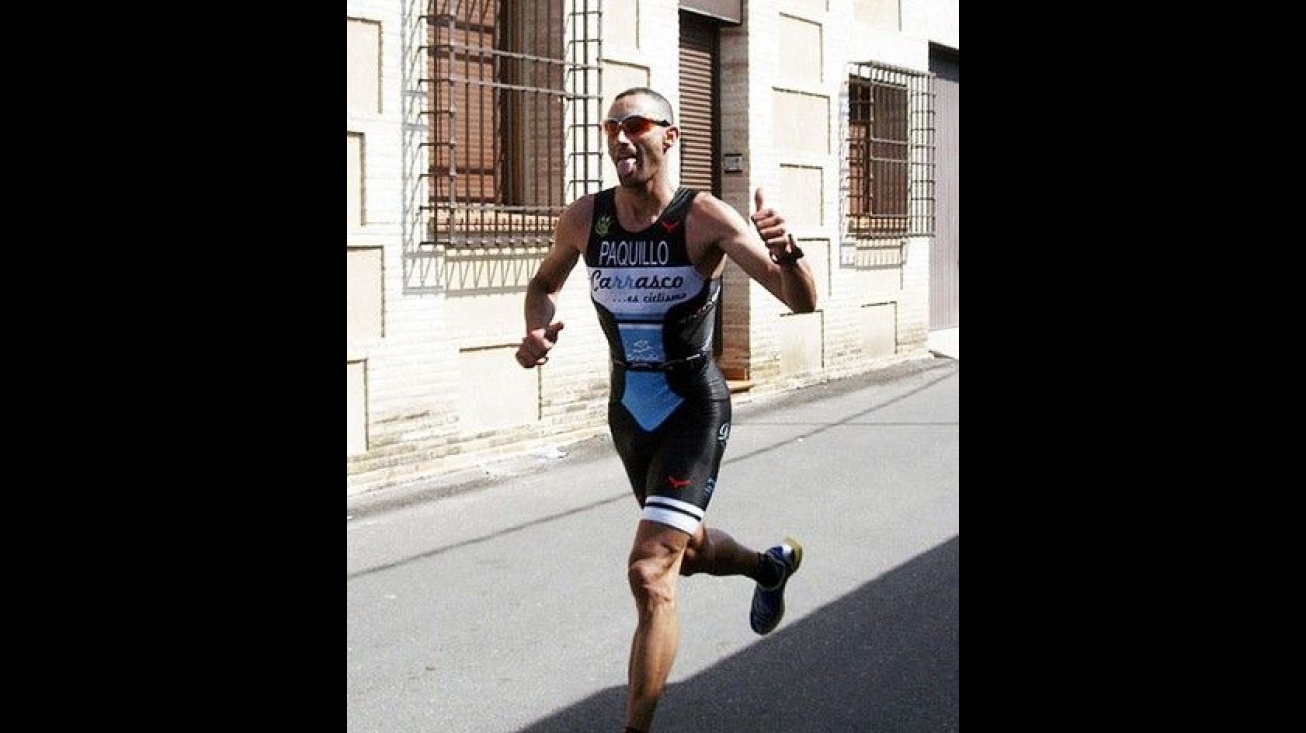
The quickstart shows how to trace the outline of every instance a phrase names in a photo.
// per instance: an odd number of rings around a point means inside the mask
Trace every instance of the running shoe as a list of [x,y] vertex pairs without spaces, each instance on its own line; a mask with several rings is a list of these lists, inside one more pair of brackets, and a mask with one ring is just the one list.
[[775,629],[783,618],[785,611],[784,592],[787,582],[798,570],[802,560],[803,549],[800,543],[792,537],[787,537],[782,543],[766,550],[765,554],[779,560],[784,569],[783,577],[773,587],[765,588],[759,583],[755,588],[750,613],[750,626],[757,634],[764,635]]

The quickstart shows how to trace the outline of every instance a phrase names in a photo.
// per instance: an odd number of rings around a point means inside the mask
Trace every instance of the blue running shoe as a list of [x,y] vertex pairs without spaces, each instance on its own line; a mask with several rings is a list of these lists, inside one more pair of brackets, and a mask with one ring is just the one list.
[[765,588],[759,584],[755,587],[750,614],[750,626],[757,634],[764,635],[775,629],[783,618],[785,611],[785,607],[783,594],[788,580],[797,572],[801,564],[803,549],[800,543],[792,537],[787,537],[782,543],[765,551],[766,554],[780,561],[784,568],[784,576],[773,587]]

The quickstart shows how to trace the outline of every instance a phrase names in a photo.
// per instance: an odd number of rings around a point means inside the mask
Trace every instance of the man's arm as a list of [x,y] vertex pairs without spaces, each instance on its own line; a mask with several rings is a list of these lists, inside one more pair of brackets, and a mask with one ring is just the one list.
[[564,327],[564,322],[555,321],[557,296],[578,260],[586,240],[592,203],[588,197],[564,209],[556,226],[553,245],[540,264],[535,274],[527,285],[524,303],[524,314],[526,333],[516,354],[516,359],[523,368],[531,368],[548,362],[548,353],[556,343],[559,333]]
[[[785,219],[774,210],[765,206],[760,187],[754,195],[758,211],[752,215],[752,226],[730,206],[718,200],[713,200],[713,215],[724,227],[724,236],[717,241],[722,250],[751,277],[762,285],[795,313],[809,313],[816,309],[818,297],[814,276],[805,258],[791,259],[796,253],[791,235],[785,224]],[[770,256],[774,253],[781,263],[774,262]]]

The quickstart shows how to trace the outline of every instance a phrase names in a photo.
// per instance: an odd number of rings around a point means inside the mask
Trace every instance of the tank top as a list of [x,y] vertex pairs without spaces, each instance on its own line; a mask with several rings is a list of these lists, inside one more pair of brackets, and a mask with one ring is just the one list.
[[596,193],[591,229],[584,256],[587,267],[589,290],[614,363],[612,399],[626,405],[645,429],[651,430],[700,386],[711,397],[729,394],[711,357],[714,321],[711,315],[720,294],[720,279],[704,279],[691,262],[687,247],[686,220],[697,190],[681,187],[656,221],[638,233],[622,228],[615,207],[615,188]]

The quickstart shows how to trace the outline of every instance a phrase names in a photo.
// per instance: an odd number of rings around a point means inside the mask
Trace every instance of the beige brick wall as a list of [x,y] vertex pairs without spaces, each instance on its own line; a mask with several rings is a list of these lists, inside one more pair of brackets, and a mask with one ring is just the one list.
[[[423,250],[422,202],[425,198],[421,70],[426,0],[347,0],[349,58],[347,115],[348,411],[347,487],[350,494],[426,479],[491,460],[606,434],[607,351],[579,266],[560,295],[558,317],[568,324],[547,368],[522,371],[511,357],[522,332],[521,290],[543,251],[536,249],[506,250],[468,257]],[[770,201],[787,214],[816,274],[822,302],[818,313],[793,315],[733,265],[727,266],[723,364],[743,366],[756,385],[740,401],[927,355],[930,241],[918,238],[897,246],[851,247],[841,238],[840,97],[848,62],[868,60],[927,71],[930,39],[956,48],[956,0],[748,0],[744,24],[721,30],[721,152],[743,155],[744,172],[723,177],[722,198],[745,214],[753,212],[753,190],[762,185]],[[638,84],[660,89],[678,107],[678,0],[604,0],[602,23],[602,101],[592,113],[601,114],[617,91]],[[616,184],[615,170],[604,156],[602,185]]]
[[[347,9],[349,28],[347,130],[350,140],[362,138],[361,197],[349,196],[351,206],[357,197],[364,203],[362,215],[346,229],[349,276],[347,362],[362,375],[351,371],[349,400],[351,425],[360,413],[366,417],[366,431],[350,430],[349,484],[384,484],[402,472],[400,458],[420,454],[424,442],[441,435],[440,426],[450,422],[457,380],[457,360],[441,357],[448,347],[432,336],[443,328],[441,298],[431,291],[410,287],[415,241],[416,166],[421,158],[420,137],[412,132],[420,122],[410,96],[417,86],[422,27],[415,20],[420,0],[406,2],[350,0]],[[365,276],[380,278],[380,282],[366,282],[356,263],[361,252],[380,251],[380,268],[367,266]],[[383,305],[383,336],[356,324],[374,322],[375,289]],[[366,434],[366,451],[356,451],[357,434]],[[358,384],[367,385],[360,395]]]

